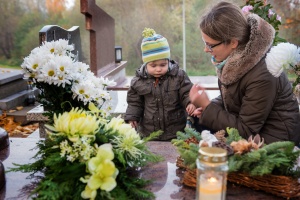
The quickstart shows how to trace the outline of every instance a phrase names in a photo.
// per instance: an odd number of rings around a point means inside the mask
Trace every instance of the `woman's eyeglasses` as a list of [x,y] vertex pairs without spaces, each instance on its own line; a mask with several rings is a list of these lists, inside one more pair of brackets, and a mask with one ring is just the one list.
[[211,45],[208,45],[203,39],[203,41],[205,45],[209,50],[211,52],[213,52],[213,48],[223,43],[223,41],[219,43]]

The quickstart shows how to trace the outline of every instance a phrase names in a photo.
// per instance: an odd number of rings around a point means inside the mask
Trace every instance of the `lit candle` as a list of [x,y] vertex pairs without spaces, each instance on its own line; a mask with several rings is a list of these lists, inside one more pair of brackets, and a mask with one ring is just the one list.
[[199,156],[196,161],[197,169],[197,185],[196,200],[225,200],[226,196],[227,173],[228,169],[227,158],[227,151],[224,149],[216,147],[201,147],[199,150]]
[[203,174],[200,176],[199,193],[199,200],[221,200],[222,198],[222,176],[217,175],[213,176],[209,176],[205,174]]

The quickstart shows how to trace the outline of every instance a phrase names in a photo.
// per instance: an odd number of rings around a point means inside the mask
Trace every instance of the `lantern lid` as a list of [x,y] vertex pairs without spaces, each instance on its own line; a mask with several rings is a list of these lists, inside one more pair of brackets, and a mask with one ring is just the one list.
[[219,163],[226,162],[227,160],[227,151],[224,149],[217,147],[201,147],[199,150],[199,157],[200,161],[208,162],[213,163]]

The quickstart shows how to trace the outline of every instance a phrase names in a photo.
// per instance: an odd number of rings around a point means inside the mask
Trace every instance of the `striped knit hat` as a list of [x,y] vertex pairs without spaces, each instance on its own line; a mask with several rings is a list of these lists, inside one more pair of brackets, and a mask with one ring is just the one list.
[[147,28],[145,28],[142,34],[143,38],[141,45],[142,57],[144,63],[146,63],[157,60],[164,59],[170,59],[170,50],[168,42],[166,38],[156,33],[153,29]]

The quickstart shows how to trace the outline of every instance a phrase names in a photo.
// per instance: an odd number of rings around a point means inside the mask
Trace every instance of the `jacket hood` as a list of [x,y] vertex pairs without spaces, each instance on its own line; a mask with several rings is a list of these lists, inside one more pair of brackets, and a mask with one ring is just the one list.
[[255,14],[250,14],[247,16],[247,20],[250,27],[250,35],[248,43],[244,46],[241,46],[231,53],[227,60],[227,61],[222,70],[223,71],[217,70],[218,77],[223,84],[228,85],[232,84],[236,82],[255,66],[265,55],[268,51],[272,45],[275,35],[275,31],[273,27],[267,22]]
[[[179,68],[179,67],[178,63],[173,60],[170,60],[169,63],[169,67],[168,71],[164,76],[168,75],[169,76],[173,76],[177,75]],[[136,70],[136,76],[142,78],[151,78],[154,76],[152,76],[147,73],[146,66],[147,63],[146,63],[142,65]]]

